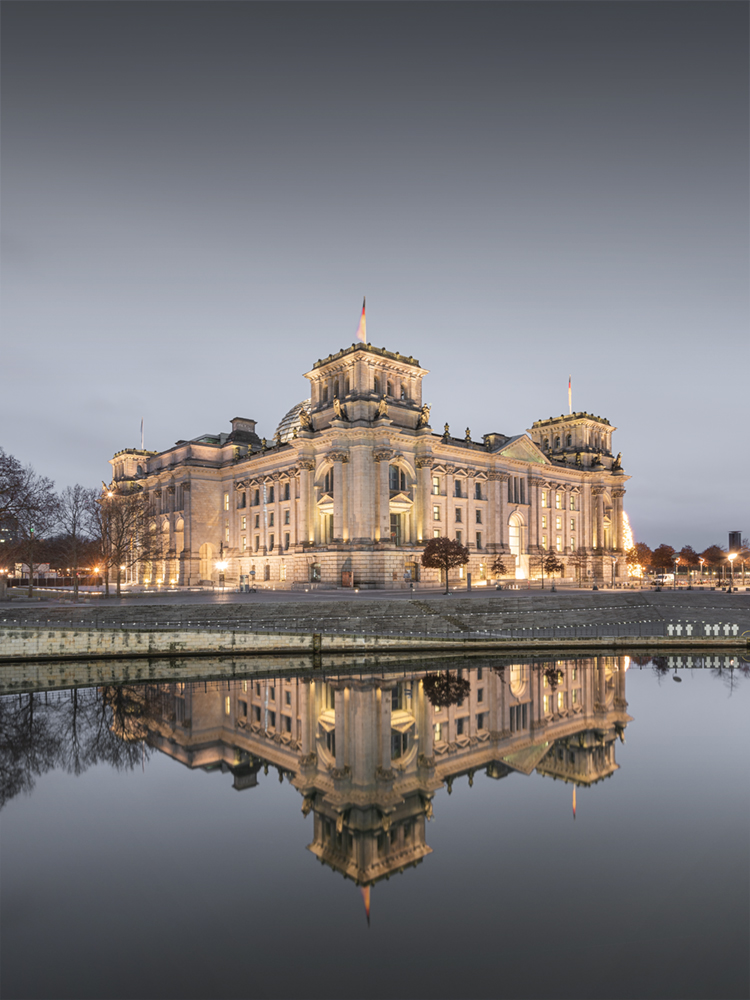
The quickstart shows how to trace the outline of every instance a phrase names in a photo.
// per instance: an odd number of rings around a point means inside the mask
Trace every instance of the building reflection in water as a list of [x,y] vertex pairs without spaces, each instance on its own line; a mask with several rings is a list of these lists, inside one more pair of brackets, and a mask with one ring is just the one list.
[[189,767],[232,772],[237,791],[256,786],[260,769],[278,768],[280,781],[286,775],[302,797],[303,814],[313,813],[313,838],[308,848],[318,859],[366,888],[421,861],[431,851],[426,838],[426,820],[432,819],[435,793],[444,786],[449,793],[455,779],[482,771],[494,779],[533,772],[579,786],[591,786],[616,772],[615,745],[631,718],[626,714],[625,679],[629,658],[623,656],[498,666],[474,666],[453,672],[451,690],[446,697],[434,694],[446,677],[423,671],[387,675],[352,675],[156,685],[146,687],[149,708],[144,717],[150,745]]

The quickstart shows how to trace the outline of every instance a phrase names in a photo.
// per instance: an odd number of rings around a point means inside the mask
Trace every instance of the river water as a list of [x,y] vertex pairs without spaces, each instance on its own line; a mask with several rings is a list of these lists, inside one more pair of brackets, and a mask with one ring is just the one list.
[[668,661],[605,657],[509,662],[490,657],[454,662],[451,671],[411,662],[334,671],[278,662],[262,675],[234,663],[231,679],[210,678],[17,693],[0,698],[2,995],[9,998],[400,997],[747,997],[749,988],[750,679],[742,663],[724,657],[711,669],[670,669]]

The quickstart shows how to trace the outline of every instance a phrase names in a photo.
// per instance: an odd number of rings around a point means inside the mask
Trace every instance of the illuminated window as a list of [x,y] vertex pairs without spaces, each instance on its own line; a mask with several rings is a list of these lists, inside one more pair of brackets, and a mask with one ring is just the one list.
[[574,536],[571,536],[570,541],[570,548],[571,552],[575,552],[576,550],[576,541]]
[[547,714],[551,713],[553,709],[553,696],[548,695],[544,695],[543,701],[544,707],[544,713]]
[[461,523],[462,521],[462,511],[460,508],[456,508],[455,511],[455,518],[456,522]]
[[241,527],[243,531],[246,530],[247,524],[247,517],[242,515],[241,520]]
[[564,710],[565,706],[565,692],[561,691],[558,691],[557,696],[557,706],[560,711]]
[[577,501],[576,495],[572,494],[570,497],[570,510],[575,510],[577,509],[576,505]]
[[547,527],[547,515],[542,515],[541,522],[542,520],[541,527],[544,529],[548,528]]
[[438,521],[441,519],[440,507],[436,505],[437,506],[433,506],[433,520]]
[[229,510],[229,493],[225,493],[224,496],[224,510],[227,511]]
[[557,515],[556,520],[556,530],[560,531],[561,529],[562,531],[562,517]]
[[229,715],[231,711],[231,699],[228,694],[225,699],[225,715]]
[[559,492],[555,494],[555,506],[558,510],[562,508],[562,497],[560,493]]
[[434,724],[434,738],[435,742],[440,742],[442,739],[442,724],[438,722]]
[[547,548],[547,535],[543,533],[542,538],[542,548],[545,549]]
[[577,688],[572,690],[572,705],[576,705],[580,703],[580,699],[581,689]]
[[229,526],[225,526],[225,541],[229,542],[230,535],[230,531]]
[[[462,533],[459,529],[459,531],[456,531],[456,537],[455,535],[456,541],[460,544],[462,544]],[[462,579],[463,577],[463,567],[461,567],[460,570],[460,575]]]
[[432,476],[432,495],[440,495],[440,480],[438,476]]
[[242,550],[245,551],[247,550],[247,541],[246,536],[242,536],[241,544],[242,546]]
[[433,538],[437,538],[441,537],[439,529],[434,529],[433,532]]
[[481,524],[482,522],[482,513],[480,509],[475,510],[475,520],[477,524]]
[[548,493],[546,490],[542,490],[541,495],[541,507],[548,507]]
[[556,548],[558,552],[562,552],[563,550],[563,541],[562,536],[557,535],[556,540]]
[[570,529],[571,531],[575,531],[575,518],[570,518]]

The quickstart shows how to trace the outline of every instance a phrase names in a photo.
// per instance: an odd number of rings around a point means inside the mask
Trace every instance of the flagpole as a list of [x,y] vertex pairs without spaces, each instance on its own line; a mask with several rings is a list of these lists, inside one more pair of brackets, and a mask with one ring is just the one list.
[[144,420],[142,416],[141,425],[141,451],[145,450],[144,443]]
[[569,411],[569,415],[572,415],[572,376],[569,376],[568,395]]

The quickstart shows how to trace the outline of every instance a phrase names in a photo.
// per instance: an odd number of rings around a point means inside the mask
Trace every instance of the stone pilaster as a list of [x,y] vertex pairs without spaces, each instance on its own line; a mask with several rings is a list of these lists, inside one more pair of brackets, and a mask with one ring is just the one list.
[[333,452],[329,456],[333,463],[333,482],[334,486],[333,505],[333,541],[340,542],[344,540],[344,481],[343,466],[348,460],[347,454],[343,452]]

